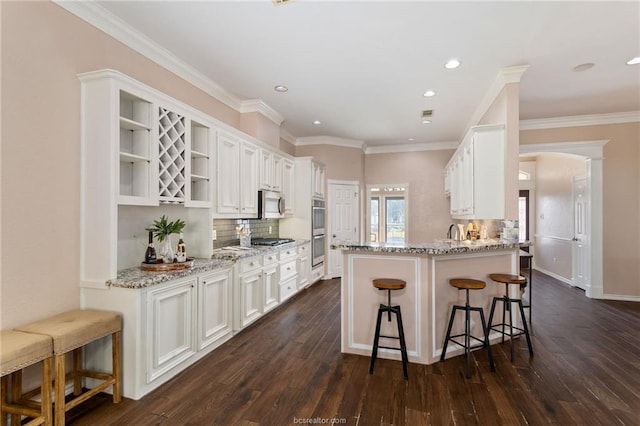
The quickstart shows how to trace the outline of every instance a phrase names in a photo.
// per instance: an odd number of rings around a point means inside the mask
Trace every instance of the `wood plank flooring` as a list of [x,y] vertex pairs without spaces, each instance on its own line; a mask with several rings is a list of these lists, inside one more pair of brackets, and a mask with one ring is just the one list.
[[590,300],[581,292],[534,270],[534,358],[529,357],[524,339],[518,339],[515,363],[509,361],[509,343],[493,346],[497,372],[490,372],[485,351],[474,351],[472,378],[466,380],[464,357],[458,357],[429,366],[409,364],[409,381],[403,380],[401,362],[379,359],[373,375],[368,375],[369,357],[340,354],[340,280],[323,281],[297,295],[290,303],[271,313],[172,380],[139,401],[127,399],[113,406],[109,396],[102,394],[69,412],[67,425],[279,425],[309,423],[328,424],[375,425],[640,425],[640,303]]

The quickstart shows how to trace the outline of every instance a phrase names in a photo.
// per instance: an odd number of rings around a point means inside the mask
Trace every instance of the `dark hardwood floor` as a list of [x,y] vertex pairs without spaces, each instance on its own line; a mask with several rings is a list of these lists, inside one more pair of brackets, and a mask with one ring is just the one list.
[[181,374],[139,401],[127,399],[113,406],[109,396],[101,394],[68,413],[68,425],[283,425],[301,423],[329,424],[331,418],[342,424],[377,425],[520,425],[640,425],[640,303],[590,300],[581,292],[534,270],[534,358],[529,358],[524,338],[517,342],[518,352],[514,363],[509,362],[509,343],[493,346],[497,372],[490,373],[485,351],[475,351],[472,378],[466,380],[464,357],[458,357],[429,366],[409,364],[409,381],[403,380],[400,361],[378,360],[373,376],[368,374],[369,357],[340,354],[340,280],[323,281],[297,295],[290,303],[271,313]]

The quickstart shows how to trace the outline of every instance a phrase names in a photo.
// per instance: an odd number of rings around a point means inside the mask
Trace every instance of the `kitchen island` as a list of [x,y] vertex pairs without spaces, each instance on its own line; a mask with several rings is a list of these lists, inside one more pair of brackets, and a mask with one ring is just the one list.
[[[470,305],[484,307],[487,320],[493,296],[503,294],[504,288],[490,281],[487,275],[496,272],[519,274],[519,249],[529,243],[523,243],[489,240],[469,242],[443,241],[425,244],[392,245],[380,244],[343,244],[332,247],[343,250],[343,267],[341,303],[342,352],[370,356],[372,347],[377,309],[380,303],[386,303],[386,292],[379,291],[372,286],[373,278],[395,278],[407,281],[406,289],[391,292],[392,304],[401,306],[406,343],[410,362],[425,364],[435,363],[439,360],[451,308],[455,304],[464,304],[465,295],[449,285],[449,279],[456,277],[479,279],[488,283],[485,289],[470,292]],[[397,335],[395,320],[392,316],[392,322],[382,321],[381,334]],[[380,349],[378,357],[400,360],[400,352]],[[474,335],[482,335],[478,315],[472,315],[472,327]],[[456,334],[463,331],[463,316],[459,315],[452,331]],[[462,349],[454,345],[448,345],[447,358],[461,353]]]

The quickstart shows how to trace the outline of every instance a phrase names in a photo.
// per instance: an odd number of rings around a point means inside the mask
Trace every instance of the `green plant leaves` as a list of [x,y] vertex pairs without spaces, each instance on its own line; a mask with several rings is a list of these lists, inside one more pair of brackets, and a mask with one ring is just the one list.
[[154,221],[153,225],[145,229],[152,232],[159,242],[163,241],[170,235],[176,233],[181,233],[186,225],[184,221],[177,219],[176,221],[168,222],[168,218],[164,215],[159,219]]

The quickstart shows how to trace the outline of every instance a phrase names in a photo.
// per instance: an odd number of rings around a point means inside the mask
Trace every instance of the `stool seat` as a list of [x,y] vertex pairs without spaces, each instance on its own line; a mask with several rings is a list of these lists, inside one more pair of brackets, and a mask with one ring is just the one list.
[[42,334],[50,336],[53,340],[53,354],[59,354],[65,353],[98,339],[118,331],[122,329],[122,320],[119,314],[111,312],[76,309],[53,316],[46,319],[15,328],[22,332]]
[[[22,326],[16,329],[24,332],[50,336],[53,341],[53,354],[55,369],[54,408],[55,425],[65,425],[65,412],[110,387],[113,392],[112,399],[114,403],[119,403],[121,399],[121,373],[120,368],[121,348],[122,316],[118,313],[105,311],[76,309],[39,321]],[[85,345],[107,336],[111,336],[112,354],[112,373],[107,373],[83,369],[83,349]],[[70,374],[73,382],[73,395],[71,399],[66,398],[65,391],[67,375],[65,371],[66,367],[65,356],[68,352],[73,354],[73,368]],[[91,389],[83,391],[82,378],[96,379],[102,382]]]
[[388,278],[381,278],[377,279],[373,279],[372,282],[373,286],[379,289],[386,290],[395,290],[404,289],[406,286],[406,281],[398,279]]
[[[43,335],[25,333],[13,330],[1,331],[0,338],[0,344],[1,398],[0,417],[2,424],[6,424],[6,413],[11,414],[11,424],[21,424],[21,417],[25,416],[33,419],[27,425],[41,425],[50,426],[52,422],[51,408],[52,410],[51,389],[53,344],[51,337]],[[33,391],[25,393],[22,392],[22,369],[42,361],[42,377],[41,386]],[[39,393],[41,394],[41,401],[38,403],[30,399]]]
[[464,278],[454,278],[449,281],[450,285],[456,288],[461,289],[469,289],[474,290],[479,289],[483,289],[486,287],[486,283],[484,281],[472,279]]
[[1,377],[22,369],[52,356],[53,350],[53,345],[51,337],[38,334],[31,334],[13,330],[9,330],[1,332],[0,359],[0,367]]
[[526,278],[522,276],[518,275],[505,274],[501,273],[492,273],[494,274],[489,274],[489,278],[494,281],[506,284],[522,284],[526,283]]

